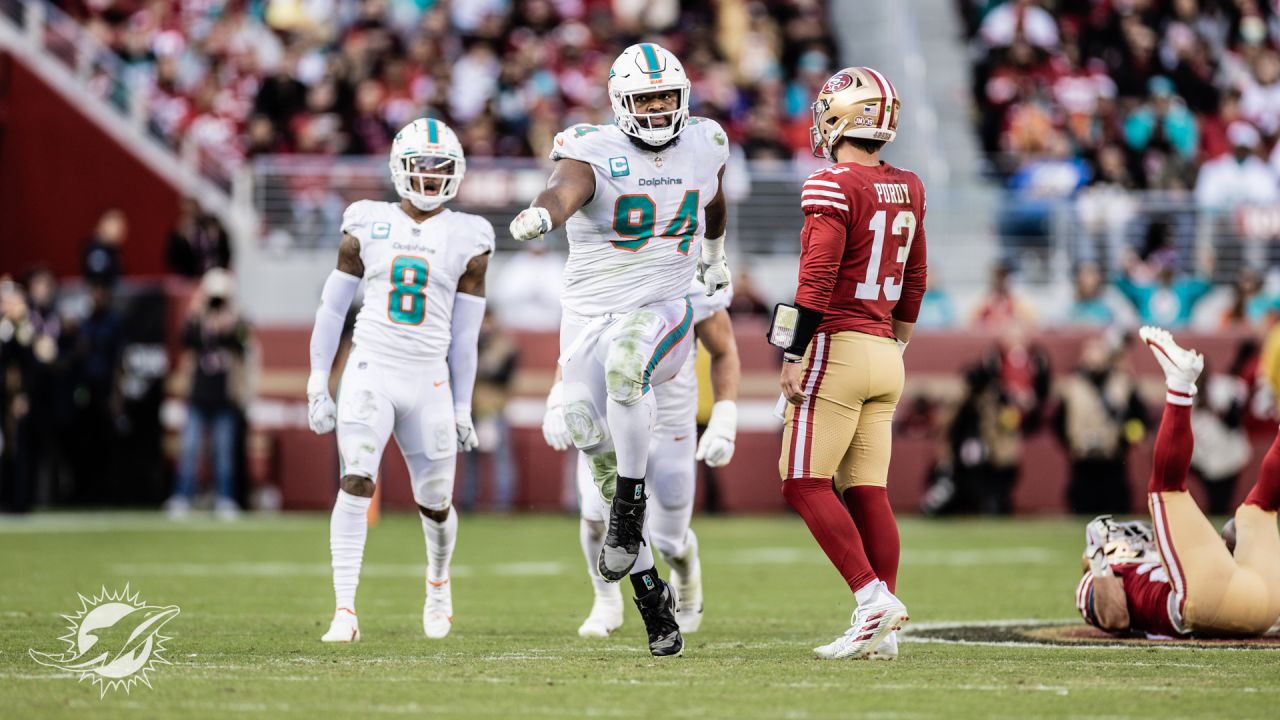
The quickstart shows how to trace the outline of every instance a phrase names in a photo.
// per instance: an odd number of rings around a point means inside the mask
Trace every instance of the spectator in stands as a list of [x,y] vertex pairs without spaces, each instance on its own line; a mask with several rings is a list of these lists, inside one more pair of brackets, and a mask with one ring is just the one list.
[[122,272],[122,268],[120,255],[128,233],[127,221],[124,212],[117,208],[111,208],[104,212],[98,221],[92,234],[86,243],[82,255],[82,271],[87,281],[93,284],[113,288]]
[[517,346],[497,324],[491,312],[486,312],[479,339],[479,354],[473,406],[473,414],[479,445],[476,452],[462,454],[460,506],[467,511],[475,506],[480,482],[480,467],[482,458],[488,458],[492,473],[494,494],[491,500],[491,508],[504,513],[513,509],[516,490],[516,474],[512,459],[513,451],[510,427],[506,414],[519,357]]
[[1162,151],[1172,150],[1181,162],[1189,163],[1193,160],[1198,147],[1197,121],[1180,97],[1176,96],[1173,82],[1161,75],[1151,79],[1148,86],[1150,100],[1129,114],[1123,125],[1125,141],[1130,150],[1140,156],[1150,149]]
[[1149,324],[1167,328],[1183,328],[1189,323],[1196,306],[1212,289],[1212,256],[1208,253],[1200,253],[1198,272],[1190,276],[1178,274],[1178,253],[1167,243],[1168,225],[1162,221],[1155,221],[1149,230],[1148,247],[1153,248],[1144,262],[1132,253],[1127,259],[1125,272],[1116,282],[1116,288],[1134,307],[1142,324]]
[[753,276],[748,268],[744,264],[740,269],[731,286],[733,295],[728,310],[733,317],[768,317],[772,315],[773,307],[760,293]]
[[246,367],[249,339],[249,326],[239,315],[235,303],[233,279],[224,269],[212,269],[202,279],[200,288],[192,300],[192,310],[183,331],[183,354],[175,380],[184,387],[188,402],[186,423],[182,433],[174,493],[165,504],[165,511],[173,518],[187,517],[193,503],[206,434],[210,435],[214,484],[216,488],[215,512],[220,519],[234,519],[240,511],[235,499],[236,447],[238,414],[248,402],[248,382]]
[[1099,149],[1097,155],[1097,173],[1077,198],[1076,211],[1082,225],[1081,244],[1076,253],[1076,262],[1098,264],[1118,271],[1128,248],[1127,232],[1140,210],[1139,203],[1132,193],[1138,187],[1128,167],[1124,150],[1116,144],[1106,144]]
[[991,330],[999,330],[1013,325],[1024,326],[1031,326],[1035,324],[1035,315],[1030,305],[1013,288],[1012,281],[1013,269],[1010,264],[1001,262],[995,265],[992,270],[990,287],[973,314],[971,324],[978,329]]
[[494,282],[490,283],[488,292],[498,320],[504,328],[533,331],[551,331],[560,328],[560,297],[564,264],[564,257],[549,252],[546,240],[536,239],[525,243],[515,253],[507,254],[496,269]]
[[1231,287],[1230,303],[1220,317],[1217,329],[1228,330],[1250,330],[1261,327],[1268,309],[1272,303],[1272,299],[1263,292],[1262,276],[1251,267],[1241,267]]
[[231,246],[227,232],[216,217],[203,211],[194,198],[184,198],[178,219],[169,235],[166,256],[166,265],[171,272],[190,278],[200,278],[214,268],[229,269],[231,260]]
[[52,500],[53,491],[71,483],[62,481],[67,461],[64,445],[68,431],[68,408],[70,396],[66,375],[66,353],[63,344],[66,338],[62,318],[56,306],[58,292],[57,279],[47,267],[36,267],[28,273],[25,282],[27,293],[27,319],[31,327],[30,362],[25,382],[30,405],[28,438],[30,442],[30,472],[39,496]]
[[35,465],[33,428],[31,423],[32,399],[30,394],[35,361],[34,352],[35,330],[32,324],[26,297],[21,287],[8,275],[0,276],[0,512],[29,513],[33,503]]
[[1058,26],[1052,15],[1035,0],[1012,0],[998,5],[985,16],[979,29],[979,34],[983,42],[990,48],[1006,48],[1020,40],[1025,41],[1036,47],[1047,50],[1055,49],[1059,43]]
[[1105,337],[1094,337],[1084,343],[1077,368],[1073,374],[1062,380],[1058,389],[1059,404],[1054,423],[1057,435],[1070,457],[1071,471],[1067,494],[1068,508],[1075,514],[1125,513],[1130,511],[1127,464],[1128,448],[1144,437],[1147,420],[1134,378],[1120,365],[1125,343],[1117,333],[1115,343]]
[[1277,186],[1277,175],[1256,154],[1261,141],[1258,131],[1249,123],[1238,121],[1229,126],[1227,135],[1233,152],[1203,164],[1195,188],[1196,201],[1204,209],[1228,210],[1242,204],[1271,204],[1280,199],[1280,190]]
[[954,302],[950,294],[942,284],[940,272],[934,270],[928,275],[925,293],[923,297],[917,322],[918,328],[949,329],[957,327],[957,320]]
[[1028,105],[1013,113],[1008,142],[1012,150],[1025,159],[1008,181],[1008,195],[1000,212],[997,223],[1003,250],[1011,262],[1020,262],[1024,255],[1036,255],[1046,273],[1049,253],[1050,224],[1055,210],[1069,201],[1090,177],[1089,164],[1071,154],[1067,139],[1053,127],[1051,120],[1041,107]]
[[1106,297],[1106,289],[1103,276],[1097,265],[1086,263],[1077,268],[1074,278],[1075,298],[1065,319],[1069,324],[1080,325],[1110,326],[1116,321],[1116,314]]
[[[1192,429],[1196,440],[1191,463],[1193,474],[1201,481],[1208,499],[1206,510],[1213,515],[1226,515],[1233,509],[1232,501],[1239,476],[1252,458],[1252,449],[1244,427],[1244,420],[1251,389],[1236,373],[1225,374],[1211,373],[1207,365],[1200,377],[1192,411]],[[1250,348],[1242,346],[1236,362],[1256,350],[1256,342]]]

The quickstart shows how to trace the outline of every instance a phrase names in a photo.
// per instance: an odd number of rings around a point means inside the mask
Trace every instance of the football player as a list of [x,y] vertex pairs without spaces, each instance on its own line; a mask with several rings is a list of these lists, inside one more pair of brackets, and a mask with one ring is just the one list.
[[[649,521],[654,546],[670,568],[676,591],[675,619],[682,633],[693,633],[701,626],[703,603],[697,538],[690,526],[696,482],[696,461],[703,461],[710,467],[726,466],[734,454],[737,423],[736,397],[740,378],[740,363],[727,307],[731,299],[731,288],[708,298],[703,285],[695,280],[688,296],[694,312],[694,336],[709,353],[714,404],[706,429],[695,447],[698,388],[694,348],[674,379],[654,388],[657,410],[646,475],[656,501]],[[583,637],[606,637],[623,625],[623,601],[618,585],[603,580],[596,567],[605,532],[608,509],[596,491],[585,453],[580,453],[577,474],[580,511],[580,541],[595,592],[591,611],[577,632]],[[564,420],[562,384],[556,383],[549,395],[542,429],[547,443],[559,451],[573,445]]]
[[614,62],[607,85],[616,124],[572,126],[555,136],[551,157],[556,163],[546,189],[511,222],[510,231],[517,240],[530,240],[565,224],[569,243],[560,340],[564,417],[575,446],[588,455],[593,479],[610,506],[609,525],[597,564],[600,574],[611,583],[630,575],[654,657],[680,655],[684,644],[674,617],[674,594],[656,573],[645,527],[645,479],[656,409],[652,388],[674,378],[690,351],[693,314],[686,295],[695,271],[712,295],[728,286],[730,276],[724,256],[726,207],[720,181],[728,154],[727,136],[714,121],[689,116],[690,83],[677,57],[656,44],[644,43],[628,47]]
[[1145,326],[1139,333],[1165,372],[1168,394],[1154,449],[1154,466],[1148,489],[1149,508],[1154,529],[1145,523],[1115,523],[1108,515],[1096,519],[1086,528],[1085,572],[1076,590],[1076,605],[1087,623],[1113,634],[1167,637],[1249,637],[1267,633],[1280,618],[1280,530],[1277,526],[1277,510],[1280,506],[1280,435],[1265,455],[1257,481],[1220,538],[1185,488],[1194,444],[1190,414],[1204,358],[1198,353],[1179,347],[1167,331]]
[[[368,528],[367,515],[384,447],[393,432],[409,471],[427,545],[427,565],[423,626],[429,639],[448,635],[453,618],[449,569],[459,523],[452,505],[456,452],[473,450],[477,443],[471,416],[471,402],[477,366],[477,342],[485,307],[485,274],[494,243],[493,226],[481,217],[452,211],[443,206],[457,194],[466,169],[463,150],[453,131],[438,120],[419,118],[396,134],[390,153],[390,173],[400,202],[357,201],[345,210],[336,269],[325,282],[310,344],[311,372],[307,387],[310,427],[319,434],[336,429],[342,476],[329,530],[337,611],[323,641],[352,643],[360,638],[354,601]],[[362,278],[365,291],[336,404],[329,391],[329,378],[347,310]]]
[[815,154],[834,163],[805,180],[800,200],[804,217],[799,284],[795,304],[777,306],[769,340],[785,351],[780,381],[785,424],[779,468],[783,493],[852,590],[857,604],[849,629],[831,643],[814,650],[819,658],[894,658],[897,653],[895,630],[908,619],[907,609],[894,594],[899,555],[899,536],[886,491],[893,414],[903,388],[904,375],[901,355],[911,337],[926,283],[925,191],[917,175],[880,161],[879,152],[895,136],[901,105],[893,85],[878,70],[849,66],[829,78],[812,106],[811,142]]

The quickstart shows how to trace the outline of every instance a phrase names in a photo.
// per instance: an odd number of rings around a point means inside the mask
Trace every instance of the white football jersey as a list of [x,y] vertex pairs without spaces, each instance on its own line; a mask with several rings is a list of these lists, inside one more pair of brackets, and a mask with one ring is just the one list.
[[342,232],[358,239],[365,271],[363,305],[357,316],[352,340],[356,346],[384,357],[413,363],[443,360],[447,355],[451,339],[452,310],[458,282],[472,259],[494,249],[493,226],[482,217],[446,209],[419,224],[403,211],[398,203],[364,200],[351,204],[343,215]]
[[562,303],[567,313],[583,316],[627,312],[651,303],[684,298],[696,265],[705,228],[705,209],[719,191],[718,174],[730,155],[727,137],[715,120],[693,117],[673,145],[659,152],[639,149],[616,125],[577,125],[560,132],[554,140],[551,160],[572,159],[591,164],[595,175],[595,192],[591,200],[566,222],[569,249]]
[[[654,388],[657,404],[656,427],[661,431],[679,432],[696,417],[698,402],[698,382],[696,366],[697,344],[673,379]],[[692,309],[695,332],[696,326],[716,313],[729,307],[732,299],[732,287],[726,288],[709,297],[705,293],[705,286],[694,278],[688,290],[688,296]]]

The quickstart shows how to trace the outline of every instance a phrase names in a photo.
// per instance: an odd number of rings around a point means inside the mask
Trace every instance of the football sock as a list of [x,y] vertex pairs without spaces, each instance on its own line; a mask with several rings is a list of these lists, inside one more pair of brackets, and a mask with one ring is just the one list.
[[877,579],[867,558],[859,532],[847,509],[832,490],[830,478],[801,477],[783,481],[783,494],[788,502],[802,517],[815,539],[852,590],[856,591]]
[[594,591],[597,596],[606,596],[611,594],[613,585],[600,576],[597,566],[606,528],[606,523],[602,521],[594,521],[584,518],[580,518],[580,542]]
[[649,504],[648,511],[651,532],[655,546],[667,562],[683,558],[689,548],[689,535],[692,531],[689,527],[692,510],[692,504],[673,509],[664,507],[659,503]]
[[368,525],[367,513],[373,498],[357,496],[339,489],[331,517],[330,540],[336,607],[355,611],[355,597],[367,535]]
[[898,527],[889,501],[886,487],[868,485],[852,486],[843,493],[843,500],[858,530],[869,561],[876,576],[886,584],[890,592],[896,592],[896,580],[900,556],[900,541]]
[[860,606],[869,602],[879,588],[884,585],[883,581],[873,580],[855,591],[854,594],[856,603]]
[[1244,502],[1248,504],[1255,505],[1265,511],[1274,512],[1280,509],[1280,435],[1278,435],[1264,457],[1257,480]]
[[651,569],[655,566],[655,562],[652,548],[647,518],[643,528],[642,541],[636,561],[629,573],[633,576]]
[[1185,491],[1187,475],[1190,467],[1194,441],[1191,424],[1191,405],[1170,401],[1165,405],[1155,444],[1153,456],[1153,469],[1148,491],[1152,493],[1158,492]]
[[[613,442],[617,460],[617,475],[632,478],[643,478],[647,469],[652,432],[656,411],[656,401],[652,393],[645,393],[639,402],[628,406],[611,399],[607,403],[607,423]],[[636,501],[629,495],[623,495],[624,499],[630,502]]]
[[619,472],[616,482],[616,495],[621,499],[630,503],[634,503],[638,502],[645,497],[645,481],[642,473],[638,476],[628,477]]
[[448,518],[440,523],[419,513],[425,537],[428,562],[427,577],[429,581],[436,582],[449,578],[449,567],[456,542],[458,522],[457,510],[450,506]]
[[632,583],[635,596],[640,597],[646,595],[660,587],[660,579],[655,568],[651,567],[645,571],[631,574],[630,579]]

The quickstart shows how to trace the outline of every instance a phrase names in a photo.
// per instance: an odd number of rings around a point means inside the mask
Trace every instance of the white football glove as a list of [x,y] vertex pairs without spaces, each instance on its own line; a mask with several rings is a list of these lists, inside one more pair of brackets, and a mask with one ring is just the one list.
[[458,450],[462,452],[469,452],[476,449],[479,443],[477,435],[472,418],[470,409],[455,407],[455,420],[458,442]]
[[532,207],[521,211],[513,220],[510,225],[510,232],[513,238],[522,242],[544,235],[552,229],[552,222],[548,211],[541,207]]
[[717,468],[728,464],[732,459],[735,449],[737,421],[737,410],[735,401],[718,401],[713,406],[711,416],[698,444],[695,457],[696,460],[705,462],[707,466]]
[[711,296],[730,285],[731,277],[726,260],[722,259],[712,264],[706,264],[699,259],[696,274],[698,281],[704,284],[707,296]]
[[325,434],[334,430],[336,423],[336,405],[327,390],[308,394],[308,418],[310,429],[317,434]]
[[563,411],[562,383],[557,382],[553,386],[547,398],[546,407],[542,425],[542,431],[546,442],[549,446],[558,451],[563,451],[572,447],[572,438],[568,430]]

